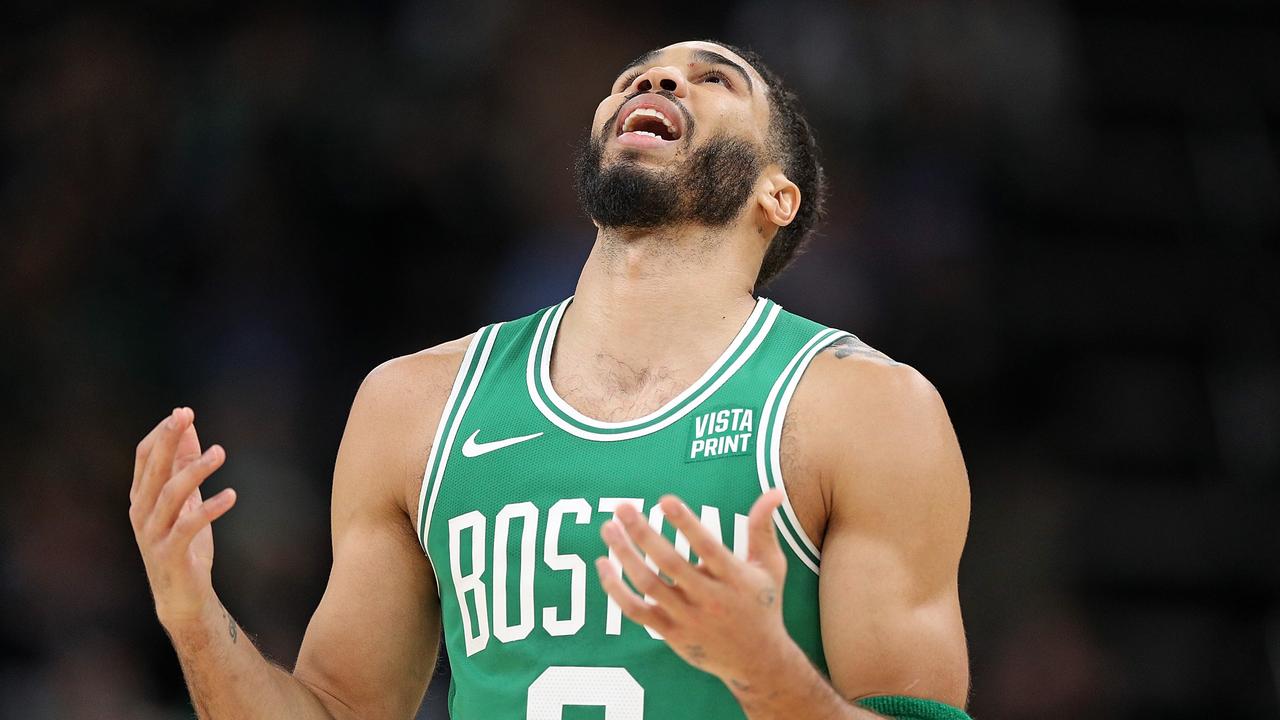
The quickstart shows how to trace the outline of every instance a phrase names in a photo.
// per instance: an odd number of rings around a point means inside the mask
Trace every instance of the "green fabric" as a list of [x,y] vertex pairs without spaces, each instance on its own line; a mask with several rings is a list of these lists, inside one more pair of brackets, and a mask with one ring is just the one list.
[[[664,718],[743,719],[741,708],[720,680],[685,663],[660,637],[623,616],[600,587],[594,560],[608,550],[598,531],[620,502],[636,503],[653,526],[685,553],[689,547],[655,508],[662,494],[676,493],[735,554],[746,555],[746,517],[753,502],[779,479],[778,439],[790,394],[815,353],[846,334],[788,312],[767,298],[759,298],[752,316],[703,377],[663,407],[637,420],[609,424],[584,416],[566,404],[544,376],[567,300],[522,318],[487,326],[475,335],[445,405],[424,476],[418,535],[437,575],[445,640],[453,673],[448,703],[454,720],[522,717],[531,720],[604,717],[632,720]],[[818,614],[818,553],[787,505],[775,515],[775,528],[788,561],[782,607],[787,631],[821,672],[827,673]]]
[[882,715],[899,720],[970,720],[970,716],[961,709],[938,701],[899,695],[872,696],[860,700],[855,704]]

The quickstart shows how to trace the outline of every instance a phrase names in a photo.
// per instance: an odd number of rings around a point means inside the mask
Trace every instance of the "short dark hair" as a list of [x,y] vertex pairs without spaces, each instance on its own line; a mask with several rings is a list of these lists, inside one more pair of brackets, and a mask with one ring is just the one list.
[[769,91],[769,159],[779,165],[787,177],[799,187],[803,200],[791,224],[780,228],[766,250],[755,284],[757,288],[767,284],[786,268],[803,248],[826,213],[825,203],[827,190],[825,172],[821,164],[819,149],[813,131],[804,114],[797,95],[787,87],[780,77],[767,66],[759,55],[752,50],[742,49],[718,40],[707,39],[702,41],[719,45],[733,52],[750,64],[767,83]]

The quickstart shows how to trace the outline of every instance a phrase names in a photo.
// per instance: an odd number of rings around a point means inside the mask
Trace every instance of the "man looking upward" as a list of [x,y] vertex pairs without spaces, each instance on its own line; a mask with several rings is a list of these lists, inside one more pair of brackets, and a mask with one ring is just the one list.
[[202,718],[408,718],[421,704],[443,634],[452,663],[451,717],[560,720],[571,706],[614,720],[673,718],[962,718],[970,679],[956,581],[969,515],[968,481],[957,442],[938,392],[920,373],[869,348],[853,335],[788,312],[755,291],[785,267],[820,217],[824,181],[815,143],[795,97],[756,55],[725,44],[696,40],[651,51],[625,69],[597,110],[576,161],[577,191],[599,234],[572,296],[523,318],[487,325],[467,337],[382,363],[367,375],[356,394],[335,464],[332,505],[333,569],[292,673],[267,662],[244,636],[211,587],[212,523],[236,502],[231,488],[203,501],[198,487],[226,458],[218,444],[201,453],[191,408],[178,408],[138,444],[130,513],[162,623],[175,646],[197,710]]

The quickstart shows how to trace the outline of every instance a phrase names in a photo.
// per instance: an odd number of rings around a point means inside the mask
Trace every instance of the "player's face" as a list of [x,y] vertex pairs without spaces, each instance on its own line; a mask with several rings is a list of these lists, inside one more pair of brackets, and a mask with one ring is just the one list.
[[600,227],[646,228],[691,223],[710,227],[723,226],[739,216],[748,203],[765,166],[765,138],[769,121],[765,84],[751,66],[727,49],[710,43],[687,42],[651,52],[616,78],[610,95],[598,107],[591,128],[581,143],[575,165],[577,190],[585,211]]
[[697,146],[716,136],[740,138],[759,147],[764,145],[768,122],[767,86],[752,66],[729,50],[711,43],[685,42],[659,49],[622,71],[614,81],[610,94],[598,105],[593,123],[599,141],[603,141],[603,159],[605,163],[622,156],[648,165],[663,165],[679,161],[696,150]]

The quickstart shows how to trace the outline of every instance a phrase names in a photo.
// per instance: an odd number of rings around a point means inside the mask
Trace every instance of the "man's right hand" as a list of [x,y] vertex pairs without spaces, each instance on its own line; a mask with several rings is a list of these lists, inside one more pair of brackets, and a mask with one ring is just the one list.
[[214,552],[211,524],[235,505],[235,491],[228,488],[204,501],[198,487],[224,462],[225,450],[215,443],[202,453],[194,424],[194,411],[183,406],[161,422],[138,444],[131,490],[129,515],[145,566],[161,623],[170,630],[199,620],[209,604],[217,601],[210,581]]

